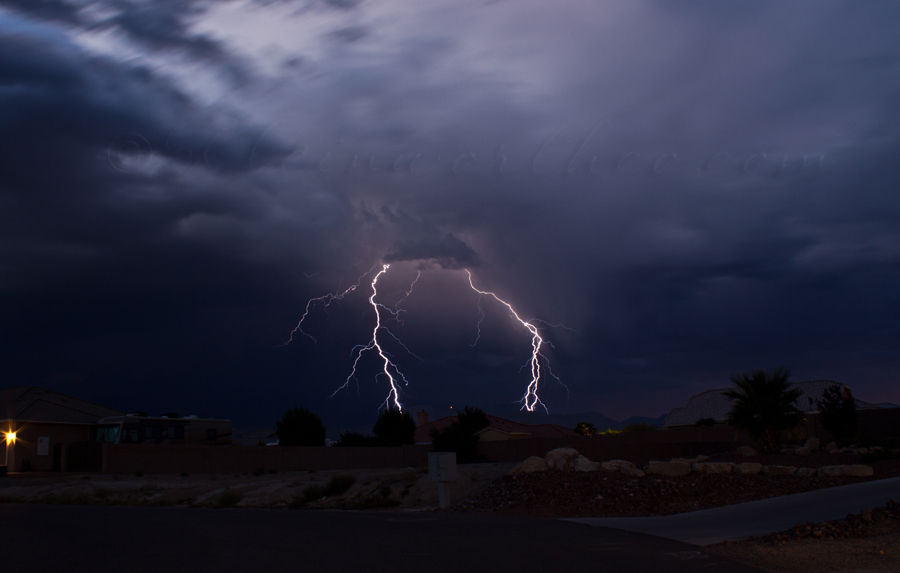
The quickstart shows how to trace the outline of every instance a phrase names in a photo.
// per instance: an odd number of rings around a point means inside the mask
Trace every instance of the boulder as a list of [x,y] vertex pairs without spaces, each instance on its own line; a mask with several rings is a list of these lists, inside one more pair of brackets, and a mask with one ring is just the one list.
[[757,456],[758,454],[756,450],[749,446],[741,446],[736,449],[736,454],[741,456],[748,457]]
[[762,464],[754,462],[743,462],[745,463],[735,464],[735,465],[732,471],[736,474],[747,475],[754,475],[759,474],[762,470]]
[[769,465],[763,466],[763,473],[770,476],[787,475],[793,475],[797,472],[797,468],[793,466]]
[[797,448],[794,452],[794,454],[799,455],[810,455],[812,452],[811,448],[805,446],[803,447]]
[[817,475],[817,470],[813,468],[799,468],[795,475],[799,477],[811,477]]
[[838,448],[838,444],[835,442],[831,442],[826,445],[824,449],[829,452],[834,450]]
[[563,447],[552,450],[546,454],[544,458],[549,468],[564,471],[574,468],[575,462],[579,455],[576,449]]
[[820,447],[820,439],[813,437],[810,438],[805,441],[804,447],[807,447],[814,451],[818,450]]
[[862,455],[863,454],[867,454],[869,450],[867,449],[869,448],[861,447],[859,448],[857,448],[854,453]]
[[697,463],[705,462],[709,460],[709,456],[699,455],[693,458],[674,458],[670,461],[675,462],[683,462],[692,464]]
[[692,464],[692,470],[699,474],[731,474],[735,464],[728,462],[700,462]]
[[692,468],[692,464],[685,462],[667,462],[651,461],[648,466],[645,466],[644,471],[648,474],[670,476],[681,476],[689,474]]
[[834,466],[824,466],[819,468],[817,474],[820,477],[842,477],[846,476],[853,477],[867,477],[872,476],[874,472],[872,467],[864,465],[836,465]]
[[600,470],[608,472],[618,472],[631,477],[641,477],[645,475],[644,471],[636,467],[633,463],[623,460],[611,460],[600,463]]
[[532,456],[513,468],[509,473],[529,473],[539,471],[545,471],[551,468],[549,468],[545,459],[537,456]]
[[600,463],[592,461],[580,454],[576,459],[574,465],[574,469],[577,471],[589,472],[598,470],[600,467]]
[[836,448],[829,451],[832,454],[842,454],[847,452],[848,451],[844,448]]

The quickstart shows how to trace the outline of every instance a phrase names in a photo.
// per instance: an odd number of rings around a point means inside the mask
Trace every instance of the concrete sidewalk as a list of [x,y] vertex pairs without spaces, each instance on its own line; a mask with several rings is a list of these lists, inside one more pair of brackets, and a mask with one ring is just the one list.
[[569,521],[648,534],[701,546],[728,540],[738,540],[785,530],[798,523],[815,522],[839,519],[850,513],[854,513],[884,505],[890,500],[900,501],[900,478],[890,478],[825,489],[712,509],[661,517],[615,518],[574,518]]

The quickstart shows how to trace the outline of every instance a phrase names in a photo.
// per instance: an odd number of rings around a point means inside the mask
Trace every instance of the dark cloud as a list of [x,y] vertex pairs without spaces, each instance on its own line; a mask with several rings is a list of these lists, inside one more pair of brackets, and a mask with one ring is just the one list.
[[[842,378],[864,400],[898,400],[889,383],[900,372],[898,266],[900,84],[892,72],[900,55],[893,6],[823,2],[815,8],[767,3],[735,7],[699,1],[680,6],[650,1],[589,6],[572,3],[522,10],[510,3],[425,5],[413,11],[386,4],[375,17],[361,2],[257,2],[253,8],[197,2],[101,3],[108,12],[58,2],[6,3],[21,13],[0,39],[0,158],[0,278],[7,379],[94,380],[72,390],[122,398],[119,408],[144,409],[174,397],[263,422],[288,405],[307,403],[337,416],[343,406],[381,403],[383,384],[366,373],[349,393],[326,399],[347,377],[348,351],[371,335],[370,278],[380,261],[395,263],[379,283],[379,302],[404,309],[393,329],[423,361],[392,347],[411,379],[404,400],[417,404],[512,403],[520,394],[530,338],[502,307],[482,300],[482,337],[472,349],[480,313],[462,268],[525,315],[576,330],[544,326],[555,371],[569,389],[547,382],[547,402],[555,411],[599,409],[614,417],[661,413],[694,393],[726,384],[730,372],[787,365],[801,378]],[[308,328],[318,338],[280,346],[312,297],[345,289],[361,279],[358,288],[326,310],[316,308]],[[86,48],[103,32],[118,32],[146,59],[122,62],[105,47]],[[247,20],[244,41],[194,30],[194,22],[227,23]],[[237,91],[199,79],[248,69]]]

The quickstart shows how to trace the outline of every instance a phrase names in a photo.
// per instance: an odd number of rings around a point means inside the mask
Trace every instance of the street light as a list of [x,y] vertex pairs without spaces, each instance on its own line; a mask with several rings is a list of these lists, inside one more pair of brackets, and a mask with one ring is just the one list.
[[9,448],[10,445],[14,445],[16,441],[16,432],[11,431],[6,433],[5,437],[6,445],[6,456],[5,465],[8,466]]

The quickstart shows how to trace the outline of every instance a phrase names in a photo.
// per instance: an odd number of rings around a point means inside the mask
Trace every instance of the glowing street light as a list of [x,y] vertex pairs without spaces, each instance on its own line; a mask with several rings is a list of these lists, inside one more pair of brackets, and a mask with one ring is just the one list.
[[10,431],[5,434],[6,450],[5,461],[5,465],[9,466],[8,465],[9,451],[9,445],[14,445],[16,441],[16,432]]

